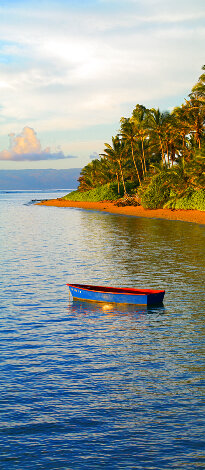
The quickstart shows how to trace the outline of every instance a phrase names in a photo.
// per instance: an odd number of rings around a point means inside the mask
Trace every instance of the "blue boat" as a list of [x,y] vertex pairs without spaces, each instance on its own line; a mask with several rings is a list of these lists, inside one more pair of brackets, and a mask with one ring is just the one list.
[[67,284],[72,295],[73,299],[89,301],[95,302],[114,303],[124,304],[147,305],[153,305],[162,304],[165,292],[165,290],[136,289],[130,288],[120,288],[104,286],[98,286],[79,284]]

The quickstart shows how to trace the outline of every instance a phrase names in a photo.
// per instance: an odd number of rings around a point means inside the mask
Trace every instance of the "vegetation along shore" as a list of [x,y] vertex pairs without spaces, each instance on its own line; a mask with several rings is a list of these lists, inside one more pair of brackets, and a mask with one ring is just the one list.
[[[126,213],[132,215],[141,215],[151,217],[163,217],[171,219],[197,221],[196,213],[201,213],[197,216],[199,223],[204,223],[205,205],[205,167],[204,163],[205,151],[205,64],[202,68],[203,72],[182,105],[174,108],[172,112],[164,111],[154,108],[149,109],[142,105],[137,104],[129,118],[122,117],[118,134],[112,138],[112,144],[105,143],[103,152],[99,157],[92,161],[81,170],[78,189],[70,193],[54,204],[59,205],[85,207],[85,203],[98,203],[98,209],[103,210],[102,205],[111,212]],[[52,201],[44,204],[51,205]]]

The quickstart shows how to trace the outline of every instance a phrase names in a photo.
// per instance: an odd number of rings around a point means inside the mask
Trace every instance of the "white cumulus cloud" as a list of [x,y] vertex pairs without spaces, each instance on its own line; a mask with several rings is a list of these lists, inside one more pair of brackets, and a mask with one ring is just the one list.
[[37,136],[35,131],[31,128],[26,126],[18,136],[13,133],[9,134],[10,142],[9,149],[4,150],[0,152],[0,160],[13,161],[25,161],[48,160],[53,159],[76,158],[68,154],[67,157],[60,149],[56,152],[51,152],[50,146],[45,148],[46,149],[42,149],[41,144]]
[[[54,146],[60,143],[65,154],[77,152],[80,158],[88,160],[93,151],[102,152],[103,144],[118,130],[121,116],[130,116],[137,103],[143,104],[148,107],[158,107],[162,110],[181,105],[201,73],[201,68],[204,63],[205,28],[204,23],[205,13],[204,0],[116,0],[76,1],[40,2],[24,2],[1,2],[0,11],[0,133],[1,149],[6,148],[5,139],[11,129],[28,124],[34,129],[36,124],[44,142],[48,137]],[[49,159],[58,159],[57,166],[71,164],[60,150],[54,153],[47,149],[28,147],[16,152],[25,136],[21,134],[17,136],[10,136],[10,147],[0,153],[1,166],[12,166],[12,160],[27,160],[27,165],[31,166],[30,161],[45,160],[45,166],[50,164]]]

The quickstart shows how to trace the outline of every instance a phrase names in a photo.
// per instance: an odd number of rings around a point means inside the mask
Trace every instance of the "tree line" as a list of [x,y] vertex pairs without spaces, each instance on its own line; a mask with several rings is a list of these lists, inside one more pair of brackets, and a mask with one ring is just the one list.
[[97,187],[115,182],[117,186],[119,195],[122,187],[125,199],[130,191],[142,199],[146,208],[146,193],[148,202],[147,207],[151,207],[155,192],[155,199],[161,194],[162,201],[153,202],[155,207],[162,207],[170,198],[174,201],[189,194],[194,191],[201,191],[204,187],[205,125],[205,66],[202,66],[202,73],[184,103],[170,112],[154,108],[149,109],[138,103],[129,118],[124,117],[120,118],[120,129],[116,136],[112,136],[112,143],[104,143],[104,151],[94,160],[88,164],[82,169],[79,179],[78,191],[87,191]]

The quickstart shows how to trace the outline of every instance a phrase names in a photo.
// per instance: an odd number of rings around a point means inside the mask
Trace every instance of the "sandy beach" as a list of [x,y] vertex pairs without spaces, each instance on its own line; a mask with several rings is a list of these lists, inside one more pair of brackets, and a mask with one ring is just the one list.
[[45,206],[68,207],[81,208],[81,209],[102,211],[111,213],[115,214],[119,214],[138,217],[159,218],[171,220],[180,220],[186,222],[190,222],[205,225],[205,211],[189,210],[181,210],[159,209],[153,210],[145,209],[140,206],[133,206],[117,207],[114,203],[106,201],[104,202],[77,202],[60,199],[55,199],[43,201],[36,204]]

